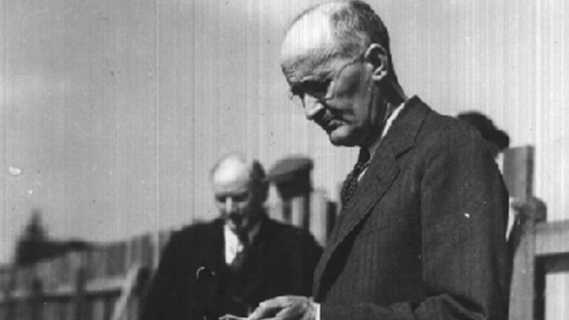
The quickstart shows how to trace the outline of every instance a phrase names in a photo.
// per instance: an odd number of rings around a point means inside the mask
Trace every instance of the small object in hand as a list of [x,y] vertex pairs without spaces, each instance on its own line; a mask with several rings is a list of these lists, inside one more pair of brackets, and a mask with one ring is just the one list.
[[229,314],[227,314],[219,318],[219,320],[245,320],[248,318],[244,317],[240,317],[233,315]]

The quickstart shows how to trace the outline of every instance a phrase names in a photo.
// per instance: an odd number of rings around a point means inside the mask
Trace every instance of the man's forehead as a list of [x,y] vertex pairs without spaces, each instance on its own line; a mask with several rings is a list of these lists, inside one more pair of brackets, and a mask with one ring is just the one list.
[[213,175],[213,182],[218,185],[231,184],[238,182],[242,182],[246,183],[249,179],[249,168],[246,163],[242,162],[237,159],[228,159],[221,163]]
[[328,49],[334,43],[329,24],[329,18],[321,13],[315,13],[304,17],[295,23],[288,32],[281,48],[281,63],[284,64],[293,60],[304,59],[312,55],[316,52]]

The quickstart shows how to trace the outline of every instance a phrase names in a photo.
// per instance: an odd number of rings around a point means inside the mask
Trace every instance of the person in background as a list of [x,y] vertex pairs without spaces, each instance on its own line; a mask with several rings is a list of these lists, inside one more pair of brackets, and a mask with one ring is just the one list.
[[[510,146],[510,138],[508,134],[494,125],[493,121],[484,114],[474,111],[458,113],[457,118],[467,123],[476,129],[481,135],[487,143],[490,150],[496,160],[500,154]],[[528,199],[509,198],[510,206],[506,236],[509,241],[510,250],[512,255],[518,244],[519,239],[510,238],[515,225],[519,225],[521,217],[529,215],[533,212],[541,212],[545,213],[546,209],[545,202],[534,196]]]
[[497,159],[500,153],[509,147],[510,141],[509,135],[495,126],[492,120],[483,114],[475,111],[470,111],[457,114],[457,118],[467,123],[476,129],[481,135],[487,143],[491,153],[494,158]]
[[271,220],[265,212],[264,205],[268,192],[264,169],[258,161],[248,159],[238,154],[231,154],[220,160],[213,168],[211,174],[215,202],[221,216],[212,222],[189,226],[174,234],[165,249],[144,301],[141,320],[216,319],[226,314],[245,316],[261,301],[279,295],[290,294],[309,295],[315,266],[321,254],[321,249],[309,232]]
[[282,296],[262,302],[248,319],[358,320],[369,319],[508,319],[508,299],[509,265],[504,235],[508,195],[497,165],[485,142],[473,128],[455,118],[438,114],[416,96],[408,97],[398,82],[391,54],[387,29],[379,17],[366,2],[358,1],[333,1],[309,8],[294,19],[285,36],[281,50],[280,64],[294,100],[304,110],[306,117],[324,129],[332,145],[359,148],[358,161],[344,183],[341,194],[342,209],[315,272],[312,298],[292,295]]

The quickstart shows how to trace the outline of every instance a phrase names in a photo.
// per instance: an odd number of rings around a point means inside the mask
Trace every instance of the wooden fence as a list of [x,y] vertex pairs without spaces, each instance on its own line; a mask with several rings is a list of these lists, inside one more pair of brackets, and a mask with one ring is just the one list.
[[[134,320],[138,318],[140,304],[145,285],[158,264],[161,251],[172,233],[168,231],[138,237],[122,242],[99,244],[89,251],[72,253],[22,269],[0,268],[0,320]],[[548,275],[561,272],[569,275],[569,221],[545,222],[545,206],[534,200],[518,216],[513,235],[515,246],[511,292],[510,320],[547,319],[569,319],[569,310],[554,314],[548,311],[547,305],[552,301],[561,305],[569,298],[562,296],[545,297]],[[296,198],[270,207],[269,214],[272,218],[309,229],[320,243],[324,244],[334,222],[337,210],[336,205],[330,202],[322,191],[314,191],[310,196]],[[504,170],[509,189],[517,196],[532,200],[531,182],[533,160],[531,148],[515,150],[513,158],[517,170]],[[569,282],[565,289],[569,292]]]
[[0,319],[43,320],[91,319],[95,320],[112,319],[136,319],[140,297],[149,273],[157,265],[160,252],[169,238],[169,231],[134,238],[128,241],[96,245],[93,249],[83,252],[72,252],[60,257],[35,264],[25,268],[3,268],[0,272]]
[[[58,258],[42,262],[26,268],[15,268],[5,267],[0,269],[0,320],[134,320],[138,318],[140,302],[146,284],[158,264],[161,252],[171,235],[171,230],[137,237],[127,241],[94,245],[93,249],[83,252],[72,252]],[[336,210],[334,204],[328,201],[323,191],[315,191],[308,197],[299,197],[285,203],[278,203],[270,207],[269,213],[272,218],[311,230],[317,240],[323,244],[331,229]]]

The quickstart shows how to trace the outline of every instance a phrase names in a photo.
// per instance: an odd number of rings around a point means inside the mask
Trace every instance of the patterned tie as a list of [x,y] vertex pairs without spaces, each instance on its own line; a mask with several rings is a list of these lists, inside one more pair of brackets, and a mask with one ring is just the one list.
[[358,183],[358,179],[361,174],[367,167],[369,165],[370,155],[367,148],[361,148],[359,153],[358,160],[355,165],[352,171],[348,176],[346,180],[343,185],[341,192],[341,196],[342,206],[345,207],[347,206],[349,201],[355,192],[357,188]]

